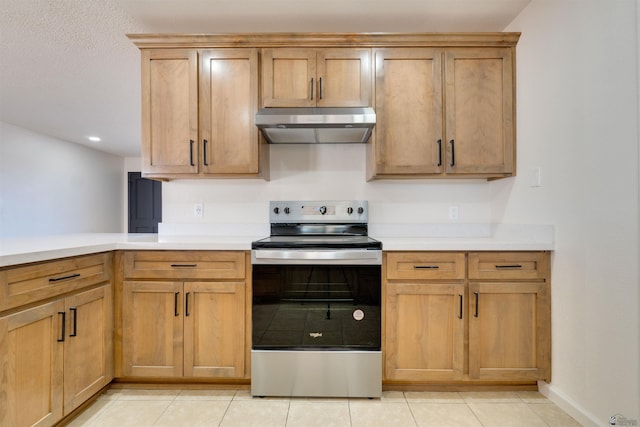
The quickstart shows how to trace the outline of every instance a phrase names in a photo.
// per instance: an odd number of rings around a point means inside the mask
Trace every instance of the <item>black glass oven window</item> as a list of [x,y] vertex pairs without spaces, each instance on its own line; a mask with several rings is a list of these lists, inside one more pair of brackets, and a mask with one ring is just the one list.
[[381,298],[381,266],[299,265],[254,265],[253,270],[253,319],[253,349],[345,349],[380,350],[381,322],[380,316]]

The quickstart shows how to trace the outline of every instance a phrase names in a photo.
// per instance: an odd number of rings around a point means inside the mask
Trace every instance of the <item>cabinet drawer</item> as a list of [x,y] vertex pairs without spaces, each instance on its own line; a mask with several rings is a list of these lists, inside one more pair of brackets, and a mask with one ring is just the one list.
[[386,254],[386,275],[388,279],[465,279],[465,253],[416,252],[390,252]]
[[124,253],[124,274],[127,278],[150,279],[245,279],[245,253],[241,251],[132,251]]
[[106,253],[77,257],[10,268],[0,272],[0,291],[3,297],[0,306],[0,311],[27,304],[107,281],[111,279],[111,253]]
[[469,279],[544,279],[548,277],[549,263],[549,254],[546,252],[476,252],[468,254]]

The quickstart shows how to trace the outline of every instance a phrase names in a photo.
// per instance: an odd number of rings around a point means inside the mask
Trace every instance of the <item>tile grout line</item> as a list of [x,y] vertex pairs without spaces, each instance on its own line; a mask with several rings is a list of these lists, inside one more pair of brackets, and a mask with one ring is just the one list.
[[158,422],[158,421],[162,419],[163,415],[166,413],[169,408],[176,400],[178,395],[182,394],[182,390],[178,390],[178,394],[177,392],[176,395],[174,395],[172,400],[168,401],[167,405],[164,409],[154,421],[151,426],[155,426]]
[[414,423],[416,427],[420,426],[419,425],[414,413],[413,410],[412,406],[409,403],[407,399],[406,394],[405,392],[402,393],[404,401],[408,408]]
[[229,411],[231,404],[236,398],[239,390],[235,390],[233,395],[229,401],[228,402],[224,412],[218,424],[218,427],[220,427]]
[[287,426],[290,414],[291,406],[291,398],[289,398],[288,401],[287,407],[287,411],[285,419],[284,427],[286,427]]

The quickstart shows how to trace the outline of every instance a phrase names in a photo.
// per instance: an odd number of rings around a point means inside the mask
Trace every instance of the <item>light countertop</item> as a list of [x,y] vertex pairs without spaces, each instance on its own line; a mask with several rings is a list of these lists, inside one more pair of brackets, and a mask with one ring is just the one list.
[[4,239],[0,240],[0,267],[32,262],[42,261],[114,250],[250,250],[252,241],[266,236],[257,236],[253,238],[248,236],[162,236],[153,234],[88,233],[90,234],[75,234]]
[[[16,238],[4,238],[0,240],[0,267],[115,250],[250,250],[252,241],[265,237],[266,235],[245,235],[227,236],[215,235],[203,236],[186,234],[182,235],[107,233],[90,233]],[[453,228],[449,226],[378,225],[370,226],[369,235],[383,242],[383,250],[393,251],[408,250],[449,251],[503,251],[554,250],[554,231],[552,226],[531,225],[465,226]]]

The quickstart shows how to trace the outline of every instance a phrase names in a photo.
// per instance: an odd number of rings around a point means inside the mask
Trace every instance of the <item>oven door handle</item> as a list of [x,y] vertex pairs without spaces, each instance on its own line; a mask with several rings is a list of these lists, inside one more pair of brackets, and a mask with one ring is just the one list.
[[382,255],[382,251],[378,250],[355,249],[325,250],[266,250],[252,250],[252,262],[255,264],[329,264],[333,263],[340,264],[381,264]]

